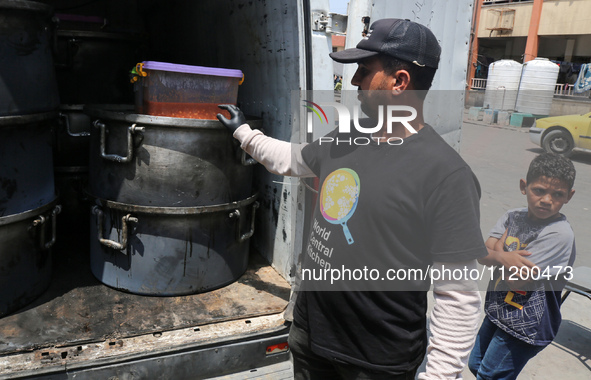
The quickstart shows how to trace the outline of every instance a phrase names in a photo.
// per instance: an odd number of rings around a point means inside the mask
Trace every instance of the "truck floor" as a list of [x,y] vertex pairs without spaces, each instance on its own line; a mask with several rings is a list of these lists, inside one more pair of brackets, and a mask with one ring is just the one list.
[[57,244],[54,248],[54,273],[49,289],[32,303],[0,320],[0,355],[33,350],[45,347],[55,347],[129,337],[258,316],[280,313],[286,307],[290,289],[288,284],[259,254],[251,251],[248,270],[236,282],[219,289],[196,295],[165,297],[134,295],[110,288],[97,280],[90,272],[88,246],[83,239],[68,240],[69,245]]

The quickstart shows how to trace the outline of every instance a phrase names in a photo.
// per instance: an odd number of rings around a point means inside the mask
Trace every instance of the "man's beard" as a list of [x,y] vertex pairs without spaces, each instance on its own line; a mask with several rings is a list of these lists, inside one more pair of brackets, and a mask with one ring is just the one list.
[[360,100],[360,107],[364,114],[370,118],[376,120],[378,120],[380,116],[379,113],[383,111],[390,103],[388,95],[388,91],[384,90],[371,90],[369,91],[365,91]]

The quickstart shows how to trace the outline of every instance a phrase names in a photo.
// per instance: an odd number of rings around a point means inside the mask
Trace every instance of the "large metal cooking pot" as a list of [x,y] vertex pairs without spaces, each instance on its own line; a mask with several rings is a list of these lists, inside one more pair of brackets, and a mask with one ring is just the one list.
[[31,302],[45,291],[50,282],[52,267],[51,253],[50,249],[56,241],[56,216],[60,211],[60,206],[56,205],[56,200],[53,201],[39,208],[18,214],[0,217],[0,317],[10,313]]
[[137,294],[170,296],[192,294],[212,290],[226,285],[236,280],[245,272],[248,263],[249,239],[254,231],[254,217],[257,206],[255,195],[244,200],[220,205],[192,207],[149,207],[124,204],[96,198],[91,217],[91,271],[101,282],[117,289]]
[[[255,161],[245,157],[237,142],[226,128],[217,120],[203,120],[143,115],[131,113],[131,106],[117,110],[112,107],[104,108],[87,106],[84,111],[94,119],[91,137],[89,172],[90,192],[97,197],[123,203],[148,206],[169,207],[189,207],[220,204],[241,200],[252,195],[252,165]],[[262,124],[260,120],[247,122],[255,128]]]
[[138,34],[112,33],[91,31],[65,30],[57,30],[57,51],[55,60],[57,80],[61,102],[65,104],[114,103],[129,103],[134,101],[133,85],[129,82],[129,73],[138,61],[141,41]]
[[51,21],[52,10],[50,6],[36,2],[19,0],[0,0],[0,115],[14,115],[35,113],[55,110],[59,105],[58,91],[51,51],[52,41],[52,35],[54,27]]
[[52,138],[51,130],[57,119],[57,111],[39,114],[16,116],[6,116],[0,117],[0,216],[15,214],[40,207],[55,199],[54,177],[51,142]]

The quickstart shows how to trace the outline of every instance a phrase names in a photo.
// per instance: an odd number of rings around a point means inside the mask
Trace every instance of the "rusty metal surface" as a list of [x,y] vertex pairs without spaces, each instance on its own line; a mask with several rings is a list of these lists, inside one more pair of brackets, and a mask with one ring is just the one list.
[[122,338],[263,315],[278,313],[285,308],[289,295],[289,284],[257,254],[252,254],[247,272],[235,282],[225,287],[206,293],[188,296],[168,297],[149,297],[130,294],[115,290],[100,283],[93,277],[88,268],[87,250],[70,243],[67,258],[62,254],[62,260],[55,263],[56,270],[50,288],[33,303],[9,316],[0,319],[0,355],[25,351],[43,347],[56,347],[108,340],[115,341]]
[[96,380],[123,378],[159,379],[194,380],[238,372],[289,360],[289,355],[287,351],[269,353],[266,347],[287,342],[289,326],[279,314],[228,321],[158,333],[146,334],[127,338],[111,339],[101,342],[77,344],[68,346],[43,348],[11,355],[0,355],[0,379],[75,379]]

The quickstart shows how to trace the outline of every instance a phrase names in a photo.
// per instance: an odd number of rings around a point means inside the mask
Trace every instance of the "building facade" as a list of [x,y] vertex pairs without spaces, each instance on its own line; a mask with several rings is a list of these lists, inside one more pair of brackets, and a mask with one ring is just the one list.
[[473,78],[486,78],[489,63],[502,59],[510,59],[523,63],[537,57],[547,58],[559,64],[561,68],[558,83],[571,84],[576,81],[581,63],[591,63],[591,0],[475,0],[474,25],[468,81],[468,85],[474,84]]

